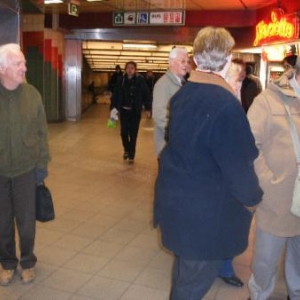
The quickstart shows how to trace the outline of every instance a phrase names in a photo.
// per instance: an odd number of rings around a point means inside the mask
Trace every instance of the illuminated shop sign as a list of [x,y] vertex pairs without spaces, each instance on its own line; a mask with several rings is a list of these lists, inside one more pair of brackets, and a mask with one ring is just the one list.
[[275,43],[282,42],[286,42],[289,40],[297,39],[299,35],[299,20],[296,13],[285,15],[282,9],[277,9],[272,11],[271,16],[269,20],[263,20],[256,25],[256,36],[255,40],[253,44],[254,46],[258,46]]

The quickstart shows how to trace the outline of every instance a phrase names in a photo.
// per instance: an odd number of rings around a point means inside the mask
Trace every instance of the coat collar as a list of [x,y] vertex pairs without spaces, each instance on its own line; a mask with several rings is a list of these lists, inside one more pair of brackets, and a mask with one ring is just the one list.
[[234,94],[233,90],[232,89],[228,83],[226,82],[224,78],[216,74],[210,72],[210,73],[192,70],[190,77],[188,79],[189,82],[199,83],[216,85],[220,86],[227,90],[233,94]]
[[181,84],[178,79],[175,75],[174,73],[169,70],[167,70],[166,75],[174,84],[180,87],[181,87]]

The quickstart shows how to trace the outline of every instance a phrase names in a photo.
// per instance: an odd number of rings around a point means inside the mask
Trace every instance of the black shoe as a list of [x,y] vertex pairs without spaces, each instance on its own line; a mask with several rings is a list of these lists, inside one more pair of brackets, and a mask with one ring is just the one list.
[[245,284],[241,281],[241,279],[235,276],[226,277],[220,276],[220,277],[226,284],[231,285],[237,287],[241,287]]
[[123,157],[124,160],[127,160],[129,157],[129,153],[128,152],[124,152]]
[[287,296],[287,300],[291,300],[289,296]]

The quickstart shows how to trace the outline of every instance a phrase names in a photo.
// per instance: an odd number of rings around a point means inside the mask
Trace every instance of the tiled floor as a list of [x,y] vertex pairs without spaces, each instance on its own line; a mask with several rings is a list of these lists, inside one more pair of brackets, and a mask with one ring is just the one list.
[[[93,299],[112,300],[164,300],[168,299],[172,261],[172,256],[160,247],[159,233],[151,227],[152,211],[153,186],[157,170],[157,164],[153,149],[153,128],[151,119],[142,118],[135,165],[129,165],[123,162],[121,144],[119,136],[119,129],[107,129],[108,105],[97,104],[84,114],[80,122],[67,122],[49,125],[49,141],[52,157],[49,167],[49,176],[46,182],[53,194],[56,211],[56,220],[45,224],[37,223],[36,253],[38,258],[38,263],[36,267],[37,277],[35,283],[28,285],[21,285],[19,276],[15,276],[13,283],[7,287],[0,287],[0,300],[13,300],[17,299],[28,300],[89,300]],[[232,288],[218,279],[204,299],[209,300],[245,300],[248,295],[247,288]],[[234,263],[237,274],[246,282],[249,278],[253,244],[253,232],[251,232],[249,249],[242,255],[236,258]],[[273,300],[286,299],[285,285],[281,276]]]

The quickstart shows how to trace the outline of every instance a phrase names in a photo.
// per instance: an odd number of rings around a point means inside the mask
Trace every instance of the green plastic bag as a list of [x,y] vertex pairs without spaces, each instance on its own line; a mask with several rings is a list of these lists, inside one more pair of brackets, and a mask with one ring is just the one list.
[[107,124],[107,128],[116,128],[117,124],[116,120],[112,119],[108,119]]

